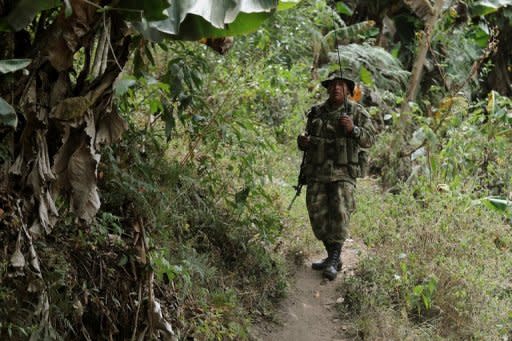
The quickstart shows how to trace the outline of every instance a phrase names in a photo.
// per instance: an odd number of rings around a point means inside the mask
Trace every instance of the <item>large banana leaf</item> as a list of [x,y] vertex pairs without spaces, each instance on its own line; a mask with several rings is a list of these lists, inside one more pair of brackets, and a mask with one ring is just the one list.
[[39,13],[44,10],[56,7],[61,4],[59,0],[19,0],[14,2],[12,9],[5,17],[0,18],[0,31],[9,31],[11,30],[18,31],[24,28],[31,23],[34,17]]
[[157,40],[167,37],[176,39],[195,40],[206,37],[211,38],[242,34],[252,32],[279,7],[279,9],[287,9],[296,5],[299,0],[283,0],[279,1],[275,0],[189,0],[173,0],[163,12],[167,18],[163,20],[141,20],[135,25],[148,39]]
[[473,16],[484,16],[493,13],[497,11],[503,7],[512,6],[512,0],[481,0],[474,3],[471,7],[471,12]]
[[[127,20],[134,22],[136,27],[147,38],[153,40],[160,40],[165,37],[176,39],[195,40],[202,38],[213,38],[248,33],[254,30],[277,9],[288,9],[296,5],[301,0],[163,0],[121,0],[115,8],[105,7],[105,10],[113,10],[120,11]],[[59,0],[18,0],[6,17],[0,18],[0,30],[20,30],[27,26],[37,14],[46,9],[62,5]]]

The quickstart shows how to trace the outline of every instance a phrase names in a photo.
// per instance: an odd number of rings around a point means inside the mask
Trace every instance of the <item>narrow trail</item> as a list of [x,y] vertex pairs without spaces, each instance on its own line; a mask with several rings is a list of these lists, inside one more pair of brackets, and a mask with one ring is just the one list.
[[256,327],[253,335],[255,340],[262,341],[339,341],[350,340],[346,335],[347,324],[338,317],[336,311],[336,305],[343,302],[337,289],[343,276],[352,276],[358,261],[361,248],[359,244],[348,238],[345,244],[342,254],[343,268],[337,279],[331,282],[322,278],[321,272],[312,270],[310,266],[311,261],[320,259],[324,257],[324,253],[319,253],[307,259],[304,264],[298,267],[294,282],[288,292],[288,296],[283,302],[277,314],[277,323],[264,323]]

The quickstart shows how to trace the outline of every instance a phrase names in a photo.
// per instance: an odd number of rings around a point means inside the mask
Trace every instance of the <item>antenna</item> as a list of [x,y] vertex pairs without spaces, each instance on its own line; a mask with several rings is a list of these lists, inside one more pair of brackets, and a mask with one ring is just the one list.
[[[337,32],[334,13],[336,7],[336,3],[335,0],[332,1],[333,6],[331,14],[332,14],[332,19],[334,31],[335,46],[337,53],[340,76],[343,77],[343,73],[342,68],[338,42],[337,41]],[[344,103],[345,115],[348,115],[348,104],[347,97],[345,93],[345,86],[343,86],[342,91],[343,91],[344,99]]]
[[332,19],[334,31],[335,46],[337,53],[339,69],[341,76],[342,74],[342,68],[341,61],[338,44],[337,39],[337,31],[336,27],[334,11],[335,11],[336,4],[335,0],[332,1],[333,6],[331,14],[332,15]]

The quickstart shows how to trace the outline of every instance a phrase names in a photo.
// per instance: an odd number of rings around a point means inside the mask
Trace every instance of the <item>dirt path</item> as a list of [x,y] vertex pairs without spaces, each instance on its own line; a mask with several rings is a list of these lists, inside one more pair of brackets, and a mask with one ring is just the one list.
[[311,270],[311,261],[323,258],[325,254],[321,253],[310,258],[301,266],[297,270],[295,282],[289,290],[288,296],[284,301],[278,313],[277,320],[278,324],[272,323],[265,323],[257,327],[253,334],[255,340],[262,341],[316,341],[349,340],[344,336],[347,325],[336,316],[336,304],[341,303],[342,299],[337,291],[341,276],[352,276],[359,257],[360,246],[349,238],[345,244],[342,254],[343,266],[342,272],[335,281],[330,282],[322,278],[321,272]]

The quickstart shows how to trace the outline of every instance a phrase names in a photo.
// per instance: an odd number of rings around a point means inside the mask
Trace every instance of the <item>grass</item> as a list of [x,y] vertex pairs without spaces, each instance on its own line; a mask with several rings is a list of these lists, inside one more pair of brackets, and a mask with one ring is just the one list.
[[426,187],[409,190],[404,187],[399,195],[381,193],[375,185],[364,181],[359,187],[357,212],[353,216],[352,233],[363,240],[371,250],[367,257],[361,260],[356,276],[345,280],[342,287],[345,298],[344,313],[354,321],[353,333],[363,340],[460,340],[505,340],[512,336],[512,287],[510,275],[512,271],[512,229],[501,216],[481,205],[473,202],[469,196],[433,191]]

